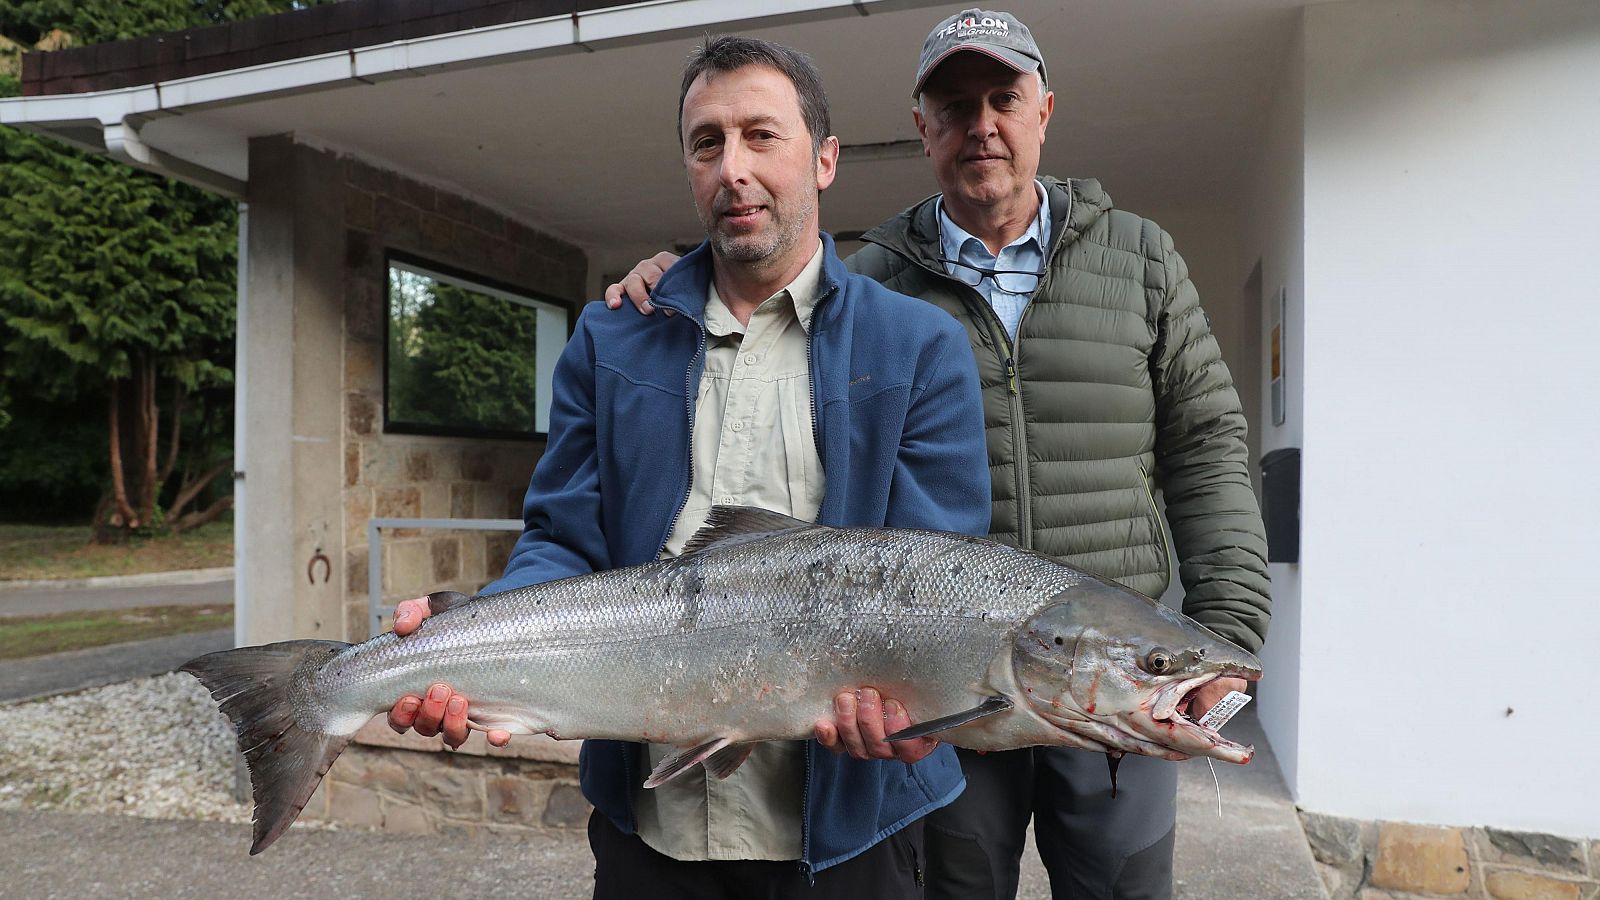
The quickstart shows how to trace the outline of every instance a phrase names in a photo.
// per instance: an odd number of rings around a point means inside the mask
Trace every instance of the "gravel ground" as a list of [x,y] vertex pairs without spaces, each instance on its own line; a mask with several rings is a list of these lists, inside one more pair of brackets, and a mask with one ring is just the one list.
[[0,809],[28,809],[249,822],[250,810],[233,798],[233,731],[200,684],[189,675],[174,672],[42,700],[0,706]]

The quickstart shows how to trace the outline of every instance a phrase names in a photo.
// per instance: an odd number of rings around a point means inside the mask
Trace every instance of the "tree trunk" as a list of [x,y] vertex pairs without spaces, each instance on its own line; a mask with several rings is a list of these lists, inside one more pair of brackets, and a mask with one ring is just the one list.
[[116,512],[111,524],[124,531],[138,527],[139,519],[129,502],[123,466],[120,420],[121,381],[112,381],[109,405],[109,449],[112,480],[112,498]]
[[172,525],[173,533],[181,533],[209,522],[217,518],[223,513],[232,508],[233,502],[232,494],[219,499],[204,511],[200,511],[183,516]]
[[142,521],[152,524],[156,519],[156,503],[159,486],[158,473],[159,447],[159,422],[156,401],[156,374],[154,360],[144,359],[139,362],[139,378],[138,413],[140,425],[138,453],[143,464],[139,511]]
[[97,503],[91,520],[93,528],[91,540],[97,544],[107,544],[113,542],[112,527],[108,520],[114,504],[112,492],[103,491]]
[[175,380],[170,415],[170,434],[167,454],[158,477],[158,484],[165,484],[175,468],[178,456],[183,413],[185,402],[185,394],[181,383]]
[[193,482],[183,486],[167,511],[169,519],[181,512],[183,508],[196,498],[210,483],[223,473],[230,470],[232,463],[230,459],[217,465]]

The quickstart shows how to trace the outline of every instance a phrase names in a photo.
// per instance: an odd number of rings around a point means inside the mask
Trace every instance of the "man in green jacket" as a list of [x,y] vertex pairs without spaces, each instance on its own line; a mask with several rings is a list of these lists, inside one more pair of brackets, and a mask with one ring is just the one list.
[[[1264,531],[1249,478],[1245,417],[1187,270],[1169,235],[1152,221],[1116,208],[1096,180],[1038,177],[1038,161],[1054,105],[1042,56],[1026,27],[1007,13],[969,9],[938,24],[925,41],[915,81],[913,116],[942,191],[863,235],[867,246],[846,261],[852,269],[947,310],[966,328],[982,383],[993,490],[991,537],[1046,554],[1158,597],[1170,582],[1168,540],[1152,487],[1163,489],[1187,615],[1253,652],[1263,644],[1270,609]],[[1095,754],[1058,747],[983,754],[960,752],[969,787],[956,803],[928,817],[929,898],[1014,897],[1029,819],[1056,897],[1170,898],[1177,769],[1165,761],[1129,756],[1122,764],[1115,800],[1106,764]],[[645,313],[648,288],[676,258],[662,253],[607,290],[608,303],[619,307],[624,293]],[[1196,719],[1240,681],[1218,681],[1197,697],[1190,715]],[[890,751],[871,742],[850,752],[886,758]]]

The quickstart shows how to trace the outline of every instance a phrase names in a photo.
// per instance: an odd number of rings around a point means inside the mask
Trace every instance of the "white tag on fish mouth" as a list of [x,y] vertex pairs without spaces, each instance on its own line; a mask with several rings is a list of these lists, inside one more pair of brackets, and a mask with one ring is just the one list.
[[1207,712],[1197,723],[1214,731],[1218,731],[1253,699],[1243,692],[1235,691],[1230,691]]

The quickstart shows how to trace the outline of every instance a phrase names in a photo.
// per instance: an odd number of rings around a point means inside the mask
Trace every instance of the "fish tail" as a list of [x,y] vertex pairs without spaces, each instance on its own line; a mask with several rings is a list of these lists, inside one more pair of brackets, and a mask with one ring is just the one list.
[[259,853],[272,843],[292,824],[333,762],[354,734],[331,734],[308,729],[296,720],[295,688],[305,682],[301,676],[321,666],[324,661],[350,645],[335,641],[297,640],[210,653],[180,667],[200,680],[232,723],[249,772],[255,809],[251,856]]

